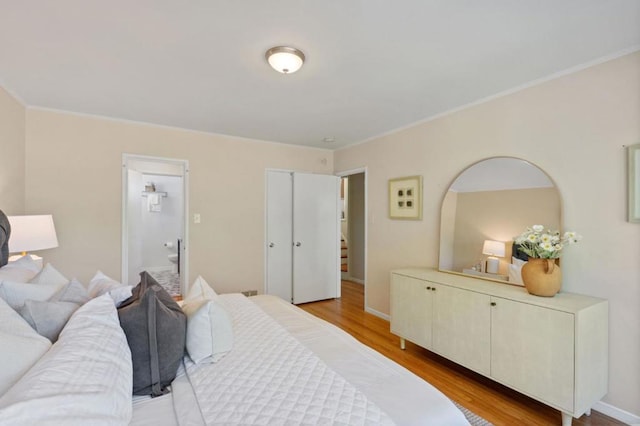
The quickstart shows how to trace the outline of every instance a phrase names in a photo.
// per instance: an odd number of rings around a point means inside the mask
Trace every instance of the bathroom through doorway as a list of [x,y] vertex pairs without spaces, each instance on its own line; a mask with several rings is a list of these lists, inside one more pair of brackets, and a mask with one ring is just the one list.
[[174,297],[185,294],[188,281],[188,269],[187,212],[188,164],[186,160],[123,154],[123,172],[122,191],[123,197],[122,228],[122,282],[134,286],[138,283],[140,272],[146,271]]

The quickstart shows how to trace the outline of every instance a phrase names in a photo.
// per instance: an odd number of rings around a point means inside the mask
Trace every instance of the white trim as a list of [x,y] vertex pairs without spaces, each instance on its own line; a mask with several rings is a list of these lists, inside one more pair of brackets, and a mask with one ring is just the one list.
[[24,99],[15,92],[7,87],[7,86],[1,78],[0,80],[0,88],[1,88],[15,100],[19,103],[20,103],[26,110],[27,106],[25,102]]
[[365,312],[367,312],[373,315],[383,319],[387,321],[390,321],[390,316],[388,315],[373,309],[369,307],[365,307]]
[[407,129],[454,113],[475,106],[482,104],[561,77],[578,72],[591,67],[640,51],[640,45],[635,45],[619,51],[549,75],[545,76],[497,93],[407,124],[379,134],[335,148],[327,148],[259,139],[185,128],[128,119],[112,117],[96,114],[76,112],[67,110],[33,105],[28,105],[21,97],[11,90],[10,91],[0,78],[0,86],[28,110],[37,110],[53,112],[125,123],[141,125],[222,137],[259,143],[267,143],[319,150],[320,151],[333,152],[366,143]]
[[267,144],[283,145],[289,147],[314,150],[328,152],[333,152],[333,149],[275,141],[239,136],[194,129],[180,127],[160,124],[116,117],[112,117],[96,114],[78,112],[54,108],[24,105],[27,110],[32,110],[49,112],[72,115],[81,117],[97,119],[127,124],[131,124],[170,130],[175,131],[179,131],[205,135],[210,136],[221,137],[248,142]]
[[128,178],[127,174],[129,160],[137,160],[177,164],[182,166],[183,190],[183,198],[184,202],[183,209],[183,224],[184,234],[182,237],[182,246],[183,268],[181,271],[181,284],[182,282],[181,294],[186,295],[189,289],[189,259],[190,255],[189,246],[189,222],[190,217],[189,212],[189,161],[184,159],[180,159],[134,154],[122,153],[122,183],[121,232],[121,282],[127,283],[128,279],[128,223],[127,216],[128,194]]
[[336,148],[335,151],[349,148],[370,142],[377,139],[426,123],[487,102],[545,83],[549,81],[557,79],[612,60],[640,51],[640,45],[636,45],[631,47],[561,71],[536,79],[530,81],[525,83],[468,103],[430,116],[362,140],[358,141]]
[[121,165],[122,168],[121,173],[121,273],[120,282],[124,284],[128,284],[128,237],[127,228],[128,224],[126,207],[128,202],[128,170],[126,158],[125,159],[126,154],[123,153]]
[[597,401],[592,408],[592,409],[608,416],[632,426],[636,426],[640,425],[640,416],[635,415],[631,413],[609,404],[601,401]]

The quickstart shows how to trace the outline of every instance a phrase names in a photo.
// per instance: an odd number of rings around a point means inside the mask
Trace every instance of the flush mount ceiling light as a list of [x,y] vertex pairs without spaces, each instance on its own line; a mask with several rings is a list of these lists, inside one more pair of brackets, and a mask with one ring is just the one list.
[[281,46],[270,48],[266,53],[265,56],[270,66],[280,73],[289,74],[293,73],[300,69],[304,62],[305,56],[302,51],[291,47]]

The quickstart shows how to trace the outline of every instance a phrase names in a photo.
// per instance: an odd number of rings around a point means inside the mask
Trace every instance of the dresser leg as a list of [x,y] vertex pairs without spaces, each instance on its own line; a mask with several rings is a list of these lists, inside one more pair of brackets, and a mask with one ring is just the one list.
[[588,416],[591,416],[591,408],[587,409],[589,410],[586,410],[585,414]]
[[400,347],[403,351],[404,350],[406,349],[406,345],[405,340],[404,338],[400,338]]
[[562,426],[571,426],[572,422],[572,416],[569,414],[562,412],[561,411],[562,421]]

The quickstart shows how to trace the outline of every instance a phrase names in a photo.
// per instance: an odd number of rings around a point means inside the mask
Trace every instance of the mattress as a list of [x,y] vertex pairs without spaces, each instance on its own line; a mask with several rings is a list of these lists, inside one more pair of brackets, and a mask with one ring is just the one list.
[[[469,425],[464,416],[449,399],[431,385],[396,363],[364,345],[340,329],[274,296],[261,295],[247,299],[258,307],[312,353],[338,377],[343,379],[360,393],[386,416],[399,425]],[[172,385],[172,393],[159,398],[135,399],[131,425],[197,425],[206,424],[201,412],[207,412],[207,403],[200,393],[199,403],[187,373],[181,372]],[[228,303],[234,295],[222,295],[220,301]],[[366,424],[374,424],[373,417],[363,422]],[[216,398],[214,392],[208,398]],[[200,367],[192,365],[186,369]],[[233,351],[226,356],[234,356]],[[208,382],[207,387],[214,386]]]

